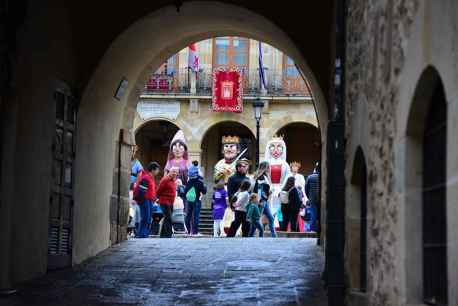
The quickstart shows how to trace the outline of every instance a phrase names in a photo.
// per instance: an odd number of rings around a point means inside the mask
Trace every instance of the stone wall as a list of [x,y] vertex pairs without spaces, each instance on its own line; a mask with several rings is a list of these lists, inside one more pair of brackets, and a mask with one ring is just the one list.
[[[403,69],[406,45],[412,20],[418,10],[418,1],[386,1],[349,1],[347,25],[347,104],[346,115],[347,125],[346,136],[348,140],[347,153],[349,162],[355,157],[356,147],[361,146],[367,158],[368,176],[368,261],[369,289],[367,297],[371,305],[398,305],[401,297],[399,274],[403,264],[399,261],[400,227],[400,203],[395,191],[395,166],[394,150],[396,131],[395,113],[399,98],[400,77]],[[349,181],[351,176],[352,163],[347,162],[346,173],[348,202],[352,200]]]
[[12,55],[13,75],[11,92],[2,103],[3,110],[0,118],[3,144],[1,157],[2,169],[0,184],[0,192],[3,201],[0,207],[0,288],[8,287],[16,282],[35,277],[46,272],[47,268],[48,224],[50,195],[51,189],[52,145],[55,134],[55,121],[56,113],[53,95],[55,89],[63,82],[72,89],[75,85],[75,74],[74,55],[71,48],[71,31],[68,19],[68,11],[62,3],[49,0],[41,3],[29,2],[27,8],[27,17],[24,23],[17,31],[16,49]]
[[[346,177],[347,185],[346,189],[347,207],[355,204],[357,196],[350,183],[356,150],[360,145],[365,154],[368,171],[368,274],[368,293],[362,297],[370,305],[392,305],[421,304],[421,282],[420,293],[411,294],[414,279],[409,279],[409,269],[405,265],[411,261],[421,276],[421,254],[414,254],[407,248],[407,241],[414,235],[421,236],[421,232],[411,232],[406,224],[411,214],[407,209],[407,195],[412,192],[406,184],[406,177],[418,169],[408,169],[406,161],[412,158],[406,150],[408,139],[406,132],[407,121],[412,111],[411,107],[416,84],[425,68],[432,65],[437,68],[445,86],[449,103],[454,106],[457,69],[451,64],[457,56],[456,28],[457,5],[452,1],[378,0],[374,1],[349,1],[347,25],[346,122],[347,154]],[[451,263],[455,266],[456,249],[454,240],[449,241],[449,271],[449,305],[456,305],[456,281]],[[448,193],[454,193],[456,168],[449,168],[448,178],[449,182]],[[456,209],[452,209],[454,200],[448,195],[448,220],[456,220]],[[448,152],[449,160],[454,161],[458,152],[449,137]],[[358,305],[356,295],[348,294],[350,305]],[[450,106],[449,123],[456,114],[451,112],[454,108]],[[351,274],[353,267],[347,262],[347,274]],[[456,127],[452,126],[448,132],[456,135]],[[421,202],[417,201],[414,206],[421,210]],[[449,236],[457,230],[450,227]],[[421,188],[413,192],[421,192]]]

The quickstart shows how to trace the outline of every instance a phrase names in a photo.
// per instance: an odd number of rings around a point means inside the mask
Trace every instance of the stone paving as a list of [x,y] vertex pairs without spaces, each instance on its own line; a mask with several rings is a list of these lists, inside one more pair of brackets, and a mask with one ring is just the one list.
[[7,298],[0,298],[0,305],[18,306],[25,305],[145,305],[303,305],[323,306],[327,304],[320,277],[323,265],[323,255],[321,249],[316,246],[316,239],[279,238],[275,239],[238,238],[226,239],[200,238],[202,239],[133,239],[111,248],[75,268],[53,272],[43,277],[22,285],[17,294]]

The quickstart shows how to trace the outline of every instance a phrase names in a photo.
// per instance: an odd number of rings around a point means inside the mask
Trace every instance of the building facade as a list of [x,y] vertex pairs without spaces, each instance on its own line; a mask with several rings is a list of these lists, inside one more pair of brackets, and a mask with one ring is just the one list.
[[[260,124],[260,160],[263,160],[266,142],[276,135],[282,135],[285,139],[288,149],[288,161],[299,161],[302,165],[301,172],[306,175],[312,172],[314,166],[320,159],[320,136],[312,96],[308,86],[291,59],[286,55],[270,45],[246,38],[236,37],[218,37],[196,43],[201,66],[197,73],[191,72],[188,66],[189,48],[185,48],[168,59],[159,69],[152,72],[139,98],[133,127],[141,161],[144,165],[156,159],[161,165],[165,164],[169,144],[175,132],[179,129],[183,131],[187,141],[190,159],[199,161],[208,185],[212,185],[213,171],[214,165],[222,158],[221,139],[224,135],[240,135],[242,149],[248,149],[244,156],[254,162],[250,171],[255,171],[256,147],[256,122],[252,105],[258,98],[264,102]],[[242,113],[220,112],[213,112],[211,107],[212,99],[212,73],[215,68],[235,66],[240,69],[243,79],[243,109]],[[261,89],[259,71],[259,52],[261,52],[266,86]]]

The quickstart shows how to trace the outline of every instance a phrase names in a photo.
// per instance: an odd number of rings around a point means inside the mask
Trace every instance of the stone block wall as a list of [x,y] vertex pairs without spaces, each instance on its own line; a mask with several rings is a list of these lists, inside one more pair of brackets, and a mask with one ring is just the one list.
[[[396,191],[395,169],[401,165],[395,165],[396,111],[400,99],[399,94],[408,38],[413,19],[418,13],[419,1],[385,0],[383,1],[349,1],[347,27],[346,122],[347,154],[346,176],[347,184],[347,207],[352,204],[352,190],[349,183],[353,168],[352,164],[357,147],[361,146],[367,158],[368,176],[368,219],[367,223],[368,243],[368,292],[366,298],[370,301],[369,305],[398,305],[402,299],[402,287],[400,282],[402,263],[399,256],[400,234],[399,229],[401,225],[400,204]],[[351,265],[347,265],[347,274],[354,274]]]
[[[368,292],[362,296],[368,305],[412,305],[422,304],[421,275],[421,252],[414,255],[408,246],[412,237],[421,237],[421,230],[412,231],[410,224],[412,216],[410,209],[421,210],[421,188],[413,189],[407,184],[408,178],[422,169],[408,168],[409,160],[416,159],[420,153],[408,151],[409,136],[407,132],[408,120],[420,120],[411,116],[415,111],[413,101],[418,80],[427,67],[435,67],[444,85],[448,107],[448,137],[447,152],[449,165],[447,175],[447,221],[453,223],[457,216],[456,201],[450,194],[455,194],[457,169],[455,168],[458,152],[452,135],[456,135],[457,128],[453,121],[457,116],[456,101],[458,70],[455,64],[457,56],[457,28],[458,4],[454,1],[384,0],[364,1],[350,0],[347,19],[346,108],[346,133],[347,143],[346,186],[347,214],[349,206],[356,205],[357,197],[350,183],[356,150],[361,147],[366,157],[368,184],[367,196],[368,210],[367,232],[368,238],[367,258]],[[456,242],[456,228],[448,225],[448,287],[449,305],[457,305]],[[356,305],[360,299],[351,294],[348,286],[348,305]],[[353,275],[357,267],[346,262],[346,275]],[[347,251],[353,246],[346,244]],[[349,213],[346,222],[351,222]],[[408,201],[415,197],[415,202]]]

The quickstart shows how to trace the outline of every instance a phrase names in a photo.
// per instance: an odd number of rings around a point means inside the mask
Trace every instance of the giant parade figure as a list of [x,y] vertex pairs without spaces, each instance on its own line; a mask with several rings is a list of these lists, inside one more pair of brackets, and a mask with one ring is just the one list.
[[269,171],[272,185],[271,188],[271,195],[270,202],[272,214],[275,216],[280,211],[281,205],[279,194],[283,186],[290,174],[290,167],[286,160],[286,145],[282,136],[275,136],[267,143],[265,151],[265,161],[269,162],[270,167]]
[[188,173],[188,169],[191,164],[188,158],[188,150],[184,134],[182,130],[178,130],[178,131],[173,138],[171,142],[168,157],[167,162],[165,166],[165,175],[169,172],[172,167],[178,167],[179,171],[178,178],[181,179],[182,183],[185,184],[187,183]]
[[228,179],[231,175],[235,173],[235,169],[236,161],[245,153],[246,149],[240,154],[240,138],[237,136],[222,136],[222,152],[224,157],[215,165],[214,170],[214,179],[224,178],[225,183],[227,183]]

